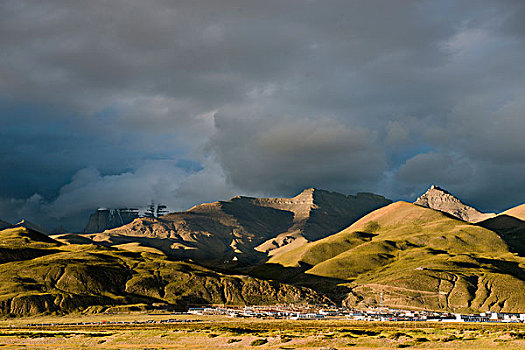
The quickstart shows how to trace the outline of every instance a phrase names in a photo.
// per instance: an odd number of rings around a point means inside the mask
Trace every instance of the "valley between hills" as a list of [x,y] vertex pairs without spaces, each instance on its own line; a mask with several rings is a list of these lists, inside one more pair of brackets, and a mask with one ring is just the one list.
[[138,218],[125,225],[100,232],[80,234],[70,233],[48,236],[37,226],[24,221],[16,225],[0,221],[0,315],[21,316],[51,313],[62,314],[80,311],[88,313],[135,308],[159,308],[181,310],[194,305],[219,304],[238,305],[285,304],[334,304],[357,308],[384,306],[398,308],[467,312],[525,312],[525,204],[501,213],[481,213],[439,187],[433,186],[413,203],[395,202],[378,195],[367,193],[347,195],[310,188],[291,198],[264,198],[236,197],[226,201],[198,205],[185,212],[171,213],[158,218]]

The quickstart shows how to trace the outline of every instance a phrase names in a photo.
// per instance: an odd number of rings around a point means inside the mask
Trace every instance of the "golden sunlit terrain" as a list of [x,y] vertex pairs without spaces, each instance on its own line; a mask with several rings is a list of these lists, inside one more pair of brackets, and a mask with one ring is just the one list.
[[[428,349],[525,349],[525,325],[519,324],[406,322],[366,322],[337,319],[299,321],[266,319],[238,319],[220,316],[198,316],[159,314],[130,313],[115,315],[72,315],[64,317],[51,316],[0,320],[0,349],[203,349],[388,349],[405,348]],[[75,325],[81,322],[99,324],[85,325]]]

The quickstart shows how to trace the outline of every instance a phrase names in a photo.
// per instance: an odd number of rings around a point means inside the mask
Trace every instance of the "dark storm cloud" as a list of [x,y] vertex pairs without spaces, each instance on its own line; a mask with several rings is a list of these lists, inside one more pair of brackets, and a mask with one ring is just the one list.
[[429,183],[446,183],[455,187],[467,185],[473,177],[474,173],[471,165],[466,161],[452,156],[448,154],[444,154],[429,152],[431,153],[421,153],[407,160],[405,164],[398,170],[397,174],[399,179],[406,182],[414,184],[422,184],[426,185]]
[[263,190],[278,193],[293,194],[306,187],[316,187],[349,191],[364,189],[379,181],[386,166],[385,157],[377,142],[377,135],[370,130],[349,126],[328,117],[319,117],[315,119],[245,115],[241,118],[232,118],[215,115],[217,131],[211,142],[212,148],[217,154],[232,183],[253,192]]
[[371,190],[396,198],[412,199],[433,182],[454,191],[471,203],[494,211],[525,201],[525,181],[519,174],[524,170],[525,54],[524,5],[522,1],[175,1],[77,1],[7,1],[0,3],[0,177],[0,218],[14,220],[28,215],[50,225],[66,218],[80,217],[97,206],[138,206],[154,198],[169,204],[172,209],[183,209],[201,201],[221,199],[236,194],[290,195],[308,185],[348,192]]

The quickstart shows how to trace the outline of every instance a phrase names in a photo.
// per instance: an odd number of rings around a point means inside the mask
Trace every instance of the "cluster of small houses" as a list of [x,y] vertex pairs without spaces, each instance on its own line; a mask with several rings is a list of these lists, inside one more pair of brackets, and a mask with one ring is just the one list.
[[285,306],[251,306],[242,308],[218,307],[189,308],[188,313],[198,315],[224,315],[232,317],[249,318],[266,318],[264,317],[298,320],[306,319],[343,318],[352,320],[373,321],[405,321],[420,322],[424,321],[435,322],[492,322],[515,323],[525,323],[525,313],[504,313],[490,312],[475,314],[444,313],[428,311],[412,311],[381,308],[365,311],[342,308],[323,308],[307,307]]
[[[208,307],[190,308],[187,312],[173,313],[168,315],[222,315],[241,318],[268,318],[298,320],[333,319],[345,319],[361,321],[377,321],[386,322],[390,321],[413,322],[481,322],[506,323],[525,323],[525,313],[502,313],[490,312],[468,315],[453,313],[444,313],[428,311],[412,311],[382,308],[372,309],[366,311],[341,308],[320,308],[312,306],[296,306],[285,305],[281,306],[247,306],[243,308],[227,307]],[[107,321],[80,322],[70,323],[36,323],[26,324],[29,327],[64,326],[94,326],[117,325],[137,325],[153,323],[157,324],[162,323],[202,322],[202,319],[189,319],[171,318],[161,320]]]

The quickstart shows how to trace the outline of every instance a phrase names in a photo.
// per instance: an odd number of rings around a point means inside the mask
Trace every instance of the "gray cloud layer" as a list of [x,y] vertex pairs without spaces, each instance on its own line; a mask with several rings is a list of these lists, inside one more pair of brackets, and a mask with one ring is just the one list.
[[1,219],[16,220],[25,215],[50,226],[62,221],[79,230],[87,212],[99,206],[141,206],[153,199],[167,203],[173,209],[183,209],[202,201],[223,199],[235,194],[290,195],[308,185],[346,192],[369,190],[395,198],[413,199],[431,183],[438,183],[481,209],[498,210],[525,202],[525,137],[525,4],[521,1],[223,1],[76,1],[6,1],[0,4],[0,212]]

